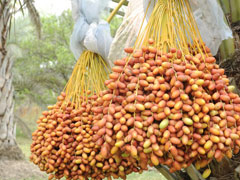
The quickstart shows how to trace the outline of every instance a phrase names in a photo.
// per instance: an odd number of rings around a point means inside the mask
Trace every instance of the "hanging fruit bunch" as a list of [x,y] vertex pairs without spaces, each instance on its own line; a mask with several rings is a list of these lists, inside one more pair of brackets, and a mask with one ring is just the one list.
[[[202,168],[211,162],[214,157],[219,162],[226,154],[230,159],[232,156],[232,152],[238,153],[239,149],[239,115],[240,99],[238,95],[232,93],[233,87],[229,85],[229,81],[223,74],[224,71],[214,64],[215,59],[209,56],[205,58],[205,63],[198,53],[194,56],[187,56],[185,61],[181,60],[181,51],[172,48],[167,54],[160,56],[152,44],[148,47],[144,47],[141,51],[137,50],[127,67],[125,59],[119,60],[115,62],[114,72],[110,76],[110,80],[106,82],[107,86],[113,91],[103,96],[104,101],[103,110],[104,118],[95,124],[94,128],[99,139],[103,140],[108,145],[112,145],[110,153],[120,152],[136,158],[145,168],[148,162],[152,165],[164,164],[169,166],[171,172],[188,167],[192,162],[196,162],[197,168]],[[146,57],[148,56],[158,56],[157,61]],[[107,135],[109,128],[116,136]],[[133,50],[128,48],[125,50],[129,52]],[[192,64],[193,60],[200,62]],[[208,66],[203,71],[202,66]],[[102,136],[102,132],[106,133]]]
[[[116,60],[109,79],[105,83],[110,92],[103,96],[102,112],[105,117],[93,126],[99,139],[104,141],[102,147],[110,146],[108,153],[120,153],[137,159],[142,169],[147,168],[147,164],[156,166],[162,164],[169,166],[171,172],[185,168],[194,162],[197,169],[206,167],[214,158],[220,162],[224,156],[231,158],[233,153],[239,153],[240,117],[240,99],[238,95],[233,93],[234,87],[229,85],[229,80],[224,74],[224,70],[220,69],[210,51],[202,41],[192,14],[188,1],[172,0],[165,1],[161,0],[156,5],[146,27],[138,38],[134,48],[126,48],[125,51],[129,56],[120,60]],[[204,179],[210,175],[211,170],[207,168],[203,173]],[[109,128],[115,136],[108,135]]]
[[[48,107],[48,111],[44,111],[38,121],[38,128],[33,134],[33,142],[31,146],[31,150],[32,154],[30,158],[33,163],[37,164],[42,171],[46,171],[49,175],[49,179],[60,179],[65,176],[68,179],[85,179],[89,178],[94,179],[101,179],[112,176],[117,177],[121,176],[123,178],[133,171],[138,172],[138,167],[134,158],[131,158],[131,162],[117,156],[108,156],[108,160],[100,155],[102,141],[96,141],[92,128],[93,124],[102,118],[101,114],[97,114],[102,109],[98,107],[97,98],[102,94],[101,90],[105,89],[104,82],[107,78],[108,70],[108,65],[104,59],[99,55],[90,51],[83,51],[64,90],[58,98],[57,104]],[[108,19],[108,22],[110,22],[114,14],[120,8],[124,1],[122,0]]]
[[31,160],[43,170],[50,174],[49,179],[55,178],[59,179],[64,176],[68,179],[87,179],[119,178],[126,179],[126,175],[132,172],[140,172],[147,170],[147,166],[167,165],[172,172],[185,168],[194,163],[197,169],[205,167],[203,177],[207,178],[212,171],[206,166],[214,159],[220,161],[225,156],[231,158],[233,154],[239,153],[240,141],[240,99],[238,95],[233,93],[234,87],[229,85],[229,80],[224,74],[224,70],[217,65],[209,49],[202,41],[187,0],[158,0],[146,27],[140,34],[134,47],[124,49],[128,56],[115,61],[112,71],[105,83],[107,90],[100,92],[96,95],[75,97],[85,99],[78,104],[65,101],[66,94],[62,93],[58,98],[58,102],[42,115],[38,121],[39,127],[33,134],[33,142],[31,146]]
[[[101,100],[95,95],[91,96],[87,102],[82,103],[81,108],[75,109],[70,102],[67,106],[64,102],[65,93],[61,93],[56,104],[48,107],[49,111],[44,111],[42,116],[37,122],[39,125],[37,130],[33,134],[33,142],[31,146],[32,154],[30,158],[33,162],[39,166],[41,170],[50,173],[49,178],[61,179],[62,177],[66,177],[68,179],[85,179],[89,178],[94,179],[101,179],[112,176],[115,177],[120,177],[124,178],[125,176],[133,171],[138,172],[137,160],[133,158],[122,157],[119,155],[112,155],[107,153],[109,148],[106,144],[103,148],[102,146],[103,140],[96,140],[98,138],[92,129],[93,123],[101,120],[103,115],[100,114],[102,108],[97,107]],[[106,132],[110,135],[110,131]]]

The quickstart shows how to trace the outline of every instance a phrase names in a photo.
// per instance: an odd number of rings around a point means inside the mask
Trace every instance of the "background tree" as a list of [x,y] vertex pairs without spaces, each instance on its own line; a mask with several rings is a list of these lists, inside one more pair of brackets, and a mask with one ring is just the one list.
[[15,132],[16,130],[16,123],[14,120],[14,111],[13,113],[14,108],[13,95],[14,90],[12,84],[13,77],[12,72],[12,66],[14,61],[14,57],[12,52],[9,47],[8,42],[9,33],[11,28],[12,23],[12,19],[16,13],[21,9],[22,13],[24,8],[27,7],[29,15],[36,26],[39,33],[37,34],[40,36],[41,27],[40,22],[39,15],[36,10],[33,4],[33,0],[0,0],[0,150],[0,154],[2,157],[8,155],[8,157],[17,159],[22,157],[20,153],[15,152],[20,150],[19,149],[16,144]]
[[[54,104],[56,100],[56,96],[62,91],[70,75],[75,64],[75,60],[70,50],[69,39],[73,27],[73,23],[70,11],[65,11],[58,17],[54,15],[43,17],[41,18],[42,26],[42,30],[41,39],[37,39],[34,35],[34,27],[31,25],[29,20],[23,19],[18,19],[16,22],[16,36],[11,40],[20,50],[20,55],[16,60],[14,66],[14,77],[15,97],[18,104],[25,102],[27,97],[45,109],[48,104]],[[21,26],[25,26],[25,28],[21,28]],[[21,34],[25,34],[24,38]]]
[[[59,16],[53,15],[41,17],[42,28],[41,39],[37,39],[34,34],[35,30],[29,19],[21,18],[16,19],[15,27],[12,29],[11,44],[14,44],[15,50],[17,57],[14,65],[13,72],[14,76],[13,81],[15,89],[15,96],[17,104],[23,104],[26,100],[26,98],[37,104],[43,108],[50,104],[54,104],[56,102],[56,98],[63,89],[71,74],[76,61],[70,49],[70,38],[74,23],[72,19],[71,11],[65,11]],[[114,17],[110,26],[111,28],[111,34],[114,36],[118,27],[122,21],[122,17]]]

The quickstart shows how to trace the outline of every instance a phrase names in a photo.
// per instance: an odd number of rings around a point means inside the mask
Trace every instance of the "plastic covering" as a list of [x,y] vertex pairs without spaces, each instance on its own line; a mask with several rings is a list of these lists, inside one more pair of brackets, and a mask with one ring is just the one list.
[[[224,40],[232,37],[232,32],[229,28],[224,21],[224,15],[222,10],[220,6],[216,0],[190,0],[191,7],[193,11],[194,16],[198,25],[200,33],[203,39],[206,44],[211,50],[213,55],[216,55],[217,51],[223,39]],[[108,60],[113,61],[117,58],[126,56],[123,51],[119,51],[119,49],[123,49],[127,47],[133,46],[138,34],[141,27],[142,22],[144,18],[144,15],[148,7],[147,14],[143,24],[143,28],[144,28],[151,13],[154,7],[155,0],[150,0],[151,3],[148,9],[149,0],[130,0],[127,11],[125,15],[122,23],[118,30],[114,39],[111,46]]]
[[78,59],[84,50],[89,50],[99,54],[106,60],[107,60],[108,55],[111,43],[112,43],[112,39],[110,31],[110,27],[108,23],[104,20],[100,20],[101,14],[108,4],[108,0],[72,0],[72,15],[75,23],[72,35],[70,41],[70,47],[76,59]]
[[[117,59],[115,58],[120,58],[125,56],[125,54],[123,50],[125,47],[129,47],[134,45],[134,41],[135,42],[140,29],[141,29],[141,25],[144,18],[144,9],[143,5],[142,0],[130,0],[122,23],[118,29],[112,43],[109,54],[108,58],[110,62],[112,62]],[[144,26],[146,25],[146,21],[143,25]]]
[[213,55],[216,55],[220,45],[223,40],[230,38],[232,38],[232,32],[228,25],[224,22],[224,14],[220,6],[217,1],[218,0],[190,0],[190,2],[192,9],[193,10],[195,19],[198,25],[199,30],[203,40],[209,48],[210,48]]

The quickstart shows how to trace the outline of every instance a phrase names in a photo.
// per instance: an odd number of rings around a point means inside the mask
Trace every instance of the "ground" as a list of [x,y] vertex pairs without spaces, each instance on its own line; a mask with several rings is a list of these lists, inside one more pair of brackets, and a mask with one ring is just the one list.
[[45,174],[42,172],[35,166],[31,164],[27,161],[20,160],[16,161],[12,160],[2,160],[4,161],[0,161],[0,179],[3,180],[43,180],[47,179]]
[[30,149],[29,149],[31,141],[30,139],[22,138],[17,138],[17,141],[21,149],[25,156],[24,160],[6,160],[8,159],[2,160],[0,162],[0,180],[46,180],[47,178],[46,174],[38,169],[38,167],[31,163],[30,163],[28,159],[30,155]]

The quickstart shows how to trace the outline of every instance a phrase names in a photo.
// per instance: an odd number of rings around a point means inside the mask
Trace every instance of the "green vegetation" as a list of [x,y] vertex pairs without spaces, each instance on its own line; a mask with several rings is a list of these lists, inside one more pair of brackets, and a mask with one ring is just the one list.
[[111,34],[113,37],[114,37],[116,33],[118,28],[121,24],[123,19],[122,17],[115,16],[112,20],[110,24]]
[[32,142],[32,140],[28,138],[20,137],[22,136],[17,136],[17,142],[19,146],[24,154],[26,159],[29,160],[29,158],[31,154],[30,150],[30,146]]
[[[14,66],[14,82],[16,103],[19,104],[26,101],[27,98],[43,107],[45,107],[50,104],[54,104],[57,96],[63,89],[70,76],[76,61],[73,56],[72,52],[70,50],[70,38],[74,24],[70,11],[64,11],[60,17],[53,15],[41,18],[42,26],[42,32],[41,39],[37,39],[35,28],[30,22],[29,18],[21,18],[16,20],[15,26],[12,30],[11,40],[10,43],[14,44],[13,48],[18,57],[15,61]],[[110,25],[113,37],[122,21],[122,17],[114,17]]]
[[[55,99],[64,87],[72,70],[75,60],[69,48],[69,39],[71,35],[73,24],[71,13],[72,12],[66,11],[61,16],[57,17],[53,15],[48,17],[42,17],[42,38],[38,39],[34,34],[34,27],[29,23],[24,22],[25,20],[21,19],[17,20],[15,29],[17,32],[16,39],[13,40],[21,50],[21,56],[16,59],[14,66],[14,77],[15,95],[17,103],[23,101],[27,96],[32,101],[44,106],[55,103]],[[25,25],[23,29],[17,27],[21,25],[22,21]]]

